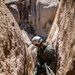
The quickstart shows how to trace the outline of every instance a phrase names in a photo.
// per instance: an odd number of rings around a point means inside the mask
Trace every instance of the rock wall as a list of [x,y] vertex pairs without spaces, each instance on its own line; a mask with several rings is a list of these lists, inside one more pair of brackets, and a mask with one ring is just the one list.
[[29,17],[29,24],[34,27],[36,23],[36,15],[35,17],[36,13],[36,0],[31,0],[31,15]]
[[34,64],[31,52],[31,49],[28,49],[28,47],[25,43],[26,51],[26,61],[25,70],[25,72],[26,70],[25,75],[33,75]]
[[22,22],[26,22],[24,21],[29,22],[27,21],[28,19],[28,10],[25,10],[31,7],[30,6],[30,0],[4,0],[4,2],[7,6],[13,15],[15,19],[17,22],[18,23],[20,24]]
[[46,38],[52,25],[52,23],[54,19],[57,9],[58,5],[58,1],[56,0],[45,0],[47,1],[43,0],[35,0],[37,1],[34,0],[34,3],[32,0],[31,4],[32,8],[31,6],[31,24],[34,28],[36,30],[36,34],[42,36],[44,38]]
[[[25,56],[26,54],[26,60],[25,67],[26,65],[25,69],[26,73],[25,71],[26,75],[33,75],[34,63],[34,57],[36,56],[32,55],[32,51],[35,49],[33,49],[34,47],[31,42],[30,37],[31,36],[28,36],[27,32],[23,30],[22,29],[22,34],[23,36],[26,49]],[[33,54],[35,54],[34,52]]]
[[17,3],[18,5],[20,1],[16,0],[4,0],[4,2],[9,9],[12,14],[17,22],[18,23],[20,23],[20,16],[19,11],[17,7]]
[[0,7],[2,5],[3,1],[1,0],[0,1]]
[[49,35],[47,39],[47,43],[51,44],[55,49],[57,52],[58,61],[57,66],[57,74],[55,75],[75,75],[75,1],[73,0],[61,0],[60,3],[60,5],[59,5],[55,20],[54,19],[54,23],[51,30]]
[[[23,1],[25,0],[21,1],[23,0],[5,0],[6,5],[7,5],[14,17],[19,24],[21,28],[22,26],[24,29],[25,30],[30,33],[29,31],[31,31],[30,27],[32,27],[34,30],[35,34],[40,36],[44,38],[45,40],[47,37],[53,22],[58,6],[58,2],[59,4],[58,0],[29,0]],[[27,25],[28,28],[26,28]]]
[[1,5],[0,6],[0,75],[24,75],[24,67],[25,69],[24,65],[25,61],[24,63],[25,57],[23,56],[25,56],[24,52],[25,50],[24,41],[23,43],[23,38],[21,36],[21,32],[19,27],[18,26],[18,25],[14,19],[12,15],[5,5],[3,4]]

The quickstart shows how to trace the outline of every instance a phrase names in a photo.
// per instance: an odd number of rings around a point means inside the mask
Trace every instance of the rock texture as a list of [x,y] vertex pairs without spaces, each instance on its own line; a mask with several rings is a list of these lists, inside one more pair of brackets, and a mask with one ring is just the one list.
[[59,5],[56,17],[54,21],[54,23],[51,30],[49,35],[47,39],[47,43],[52,44],[50,45],[54,45],[53,46],[57,52],[58,59],[57,68],[57,74],[55,75],[75,75],[75,1],[73,0],[61,0],[60,3],[60,5]]
[[30,26],[31,24],[34,28],[36,21],[36,0],[31,0],[31,15],[29,16],[29,20]]
[[[31,59],[32,60],[34,60],[32,62],[34,67],[34,63],[36,62],[35,59],[36,61],[37,50],[36,46],[33,45],[31,40],[32,36],[33,35],[29,35],[26,31],[22,30],[22,34],[24,38],[24,41],[26,45],[27,49],[27,51],[29,51]],[[32,66],[32,68],[33,68],[33,67]]]
[[31,7],[30,6],[30,0],[4,0],[4,2],[7,6],[13,15],[15,19],[18,23],[25,22],[25,19],[28,19],[28,10],[25,10]]
[[35,56],[33,58],[32,51],[34,46],[32,45],[29,37],[31,36],[28,36],[27,32],[23,30],[22,29],[22,34],[23,36],[26,49],[25,54],[26,58],[25,69],[25,74],[28,75],[33,75],[34,63],[33,59]]
[[31,49],[28,49],[28,47],[25,43],[26,50],[26,54],[25,52],[26,57],[26,61],[25,70],[25,72],[26,70],[25,75],[33,75],[34,64],[31,52]]
[[[47,38],[45,37],[47,37],[53,22],[58,6],[58,2],[59,4],[58,0],[5,0],[6,5],[7,5],[14,17],[19,24],[21,28],[22,26],[24,29],[25,30],[28,32],[30,29],[31,26],[34,30],[36,35],[39,35],[45,39]],[[26,30],[26,25],[28,27]]]
[[35,0],[37,1],[33,0],[35,1],[31,0],[31,23],[30,21],[31,24],[29,25],[32,25],[36,31],[36,34],[41,36],[45,38],[47,37],[45,36],[47,36],[52,25],[52,23],[54,19],[57,9],[58,5],[58,1],[56,0]]
[[19,27],[18,26],[18,25],[14,19],[12,15],[4,4],[1,4],[1,1],[0,4],[0,75],[24,75],[24,67],[25,69],[24,64],[25,57],[23,56],[25,56],[24,51],[25,51],[25,47],[23,42],[23,38],[21,36],[21,32]]
[[4,2],[9,9],[12,14],[17,22],[18,24],[20,21],[20,17],[19,12],[17,6],[17,4],[20,2],[17,0],[4,0]]

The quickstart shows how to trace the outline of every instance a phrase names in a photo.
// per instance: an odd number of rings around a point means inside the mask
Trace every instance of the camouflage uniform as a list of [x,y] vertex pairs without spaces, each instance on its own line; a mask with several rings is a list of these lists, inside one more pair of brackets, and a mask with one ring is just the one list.
[[50,47],[50,45],[45,44],[45,46],[44,50],[40,50],[39,47],[37,51],[36,64],[34,70],[34,75],[42,75],[40,74],[45,75],[49,75],[47,74],[46,73],[46,69],[44,65],[46,62],[47,64],[54,73],[56,72],[56,54],[52,47]]

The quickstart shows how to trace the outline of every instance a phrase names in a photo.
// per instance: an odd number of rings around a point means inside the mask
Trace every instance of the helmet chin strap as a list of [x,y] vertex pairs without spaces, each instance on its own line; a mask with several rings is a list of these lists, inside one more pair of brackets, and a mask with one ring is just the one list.
[[40,47],[42,43],[41,41],[40,45]]

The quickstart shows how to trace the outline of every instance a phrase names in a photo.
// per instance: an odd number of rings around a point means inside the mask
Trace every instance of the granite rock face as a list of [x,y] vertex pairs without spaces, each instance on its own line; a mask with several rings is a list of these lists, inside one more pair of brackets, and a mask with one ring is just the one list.
[[25,56],[24,58],[25,54],[24,55],[25,51],[25,48],[24,44],[23,39],[21,36],[21,32],[19,27],[18,26],[18,25],[10,12],[4,4],[0,4],[0,75],[24,75],[24,66]]
[[48,43],[53,46],[57,53],[58,60],[57,58],[58,62],[57,63],[57,74],[55,75],[75,75],[75,1],[73,0],[61,0],[60,3],[59,7],[58,8],[56,16],[52,27],[48,37],[47,39],[47,43]]

